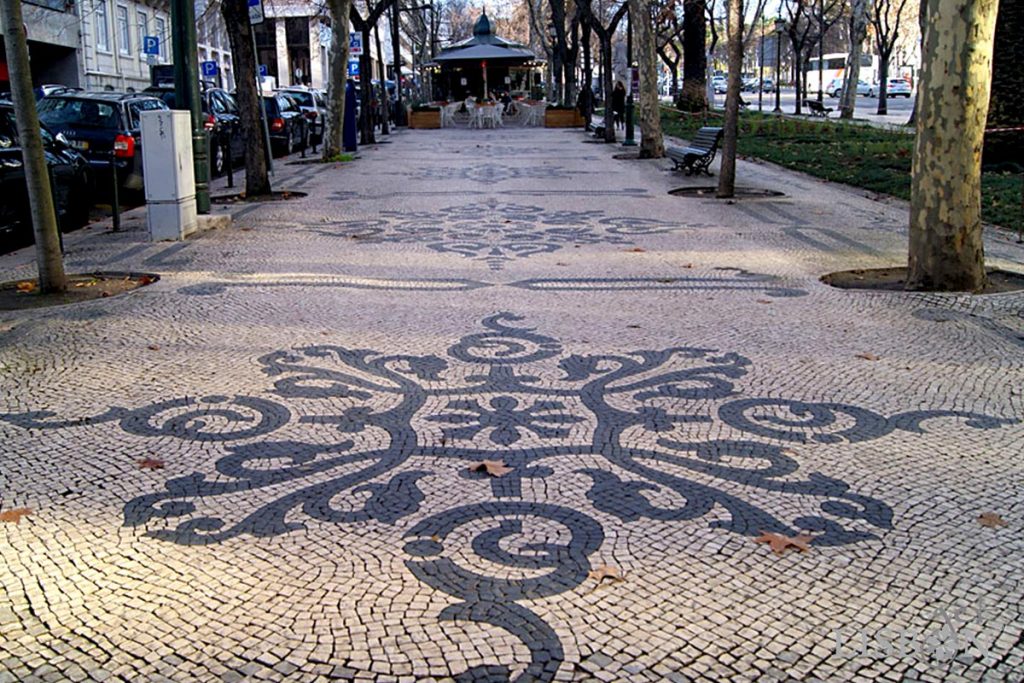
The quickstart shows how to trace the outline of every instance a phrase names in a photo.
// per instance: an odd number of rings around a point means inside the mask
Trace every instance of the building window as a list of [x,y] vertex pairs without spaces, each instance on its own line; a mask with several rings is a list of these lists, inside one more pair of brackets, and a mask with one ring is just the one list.
[[96,48],[101,51],[109,51],[109,37],[107,0],[96,0],[94,20],[95,26]]
[[166,28],[166,21],[161,17],[155,17],[155,23],[156,35],[159,41],[159,55],[162,60],[166,54],[166,42],[168,39]]
[[131,46],[129,16],[127,7],[123,6],[117,6],[116,10],[117,32],[118,47],[121,54],[127,55],[131,55]]
[[148,26],[148,21],[147,14],[143,11],[137,11],[137,38],[139,51],[142,58],[145,58],[143,51],[145,42],[144,39],[147,34]]

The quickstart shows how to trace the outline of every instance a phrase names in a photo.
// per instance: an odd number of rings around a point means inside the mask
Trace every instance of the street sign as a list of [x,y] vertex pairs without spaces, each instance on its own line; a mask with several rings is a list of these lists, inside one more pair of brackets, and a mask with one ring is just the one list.
[[220,71],[216,61],[204,61],[200,63],[201,75],[205,77],[216,77]]
[[143,54],[148,55],[159,55],[159,36],[143,36]]
[[265,18],[262,0],[248,0],[248,7],[250,24],[255,25],[263,23]]
[[260,81],[261,83],[267,78],[268,74],[268,67],[264,64],[260,64],[258,68]]
[[361,56],[363,53],[362,34],[358,32],[351,32],[349,42],[349,56]]
[[348,62],[348,76],[351,78],[358,78],[359,74],[359,63],[356,59]]

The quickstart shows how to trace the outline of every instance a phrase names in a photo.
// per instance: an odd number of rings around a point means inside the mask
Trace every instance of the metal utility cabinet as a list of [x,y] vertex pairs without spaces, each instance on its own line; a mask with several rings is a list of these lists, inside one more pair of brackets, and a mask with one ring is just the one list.
[[192,152],[192,137],[190,113],[186,111],[170,110],[142,111],[141,118],[144,181],[149,231],[152,241],[183,239],[197,230],[196,196]]

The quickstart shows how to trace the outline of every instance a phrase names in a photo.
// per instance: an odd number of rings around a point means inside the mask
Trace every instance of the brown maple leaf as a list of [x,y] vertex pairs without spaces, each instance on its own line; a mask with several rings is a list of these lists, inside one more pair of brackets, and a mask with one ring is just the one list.
[[486,472],[489,476],[496,477],[500,477],[512,471],[514,468],[507,467],[502,460],[484,460],[480,462],[472,463],[469,467],[470,470],[476,472]]
[[625,580],[620,570],[615,567],[607,565],[601,565],[588,572],[588,579],[595,579],[600,584],[606,579],[616,582],[620,582]]
[[16,524],[20,523],[20,519],[24,516],[30,515],[32,512],[30,508],[24,507],[20,508],[14,508],[0,513],[0,522],[12,522]]
[[143,459],[138,460],[138,465],[140,469],[156,470],[164,468],[164,461],[157,459],[148,457]]
[[880,357],[874,354],[865,352],[866,353],[859,353],[854,357],[861,359],[869,361],[876,361],[880,360]]
[[999,515],[993,512],[985,512],[978,517],[978,522],[982,525],[989,528],[996,528],[1006,526],[1009,524]]
[[805,552],[810,549],[810,544],[813,540],[813,536],[806,534],[801,534],[795,537],[791,537],[781,534],[770,532],[761,531],[761,536],[753,539],[755,543],[768,543],[773,551],[778,555],[782,555],[790,547],[794,547],[800,552]]

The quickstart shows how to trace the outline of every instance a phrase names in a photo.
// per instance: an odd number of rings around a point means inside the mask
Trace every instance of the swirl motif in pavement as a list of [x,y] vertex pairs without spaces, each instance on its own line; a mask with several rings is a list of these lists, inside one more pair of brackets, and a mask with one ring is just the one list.
[[[168,480],[164,490],[139,496],[124,505],[124,522],[158,539],[184,545],[217,543],[239,535],[274,536],[299,530],[309,523],[406,525],[405,565],[421,582],[458,600],[438,615],[441,620],[469,620],[504,629],[522,641],[531,653],[517,680],[552,680],[565,653],[555,628],[527,606],[579,588],[591,567],[591,557],[602,548],[606,530],[587,506],[627,524],[641,520],[692,524],[718,510],[707,526],[736,534],[815,532],[815,545],[831,546],[868,540],[892,526],[891,506],[823,472],[800,473],[800,462],[788,443],[843,444],[877,439],[895,431],[922,432],[927,419],[954,418],[975,429],[991,429],[1012,421],[972,413],[918,410],[886,416],[860,406],[776,398],[738,398],[738,384],[752,364],[739,354],[692,347],[599,354],[572,354],[556,339],[513,325],[520,318],[503,312],[482,321],[483,330],[463,337],[440,355],[400,355],[326,344],[270,353],[258,359],[270,385],[267,395],[168,400],[133,409],[114,407],[91,419],[63,420],[41,411],[0,416],[3,420],[27,429],[83,429],[110,422],[133,436],[157,439],[175,438],[223,449],[212,473],[197,472]],[[552,498],[537,502],[526,481],[580,476],[590,483],[572,500],[557,499],[565,483],[546,485]],[[462,477],[460,496],[431,497],[420,488],[424,481],[447,474]],[[467,462],[500,457],[513,471],[497,479],[467,472]],[[275,492],[271,500],[252,508],[257,492]],[[303,425],[316,425],[317,438],[302,439]],[[243,510],[241,519],[227,520],[233,510]]]

